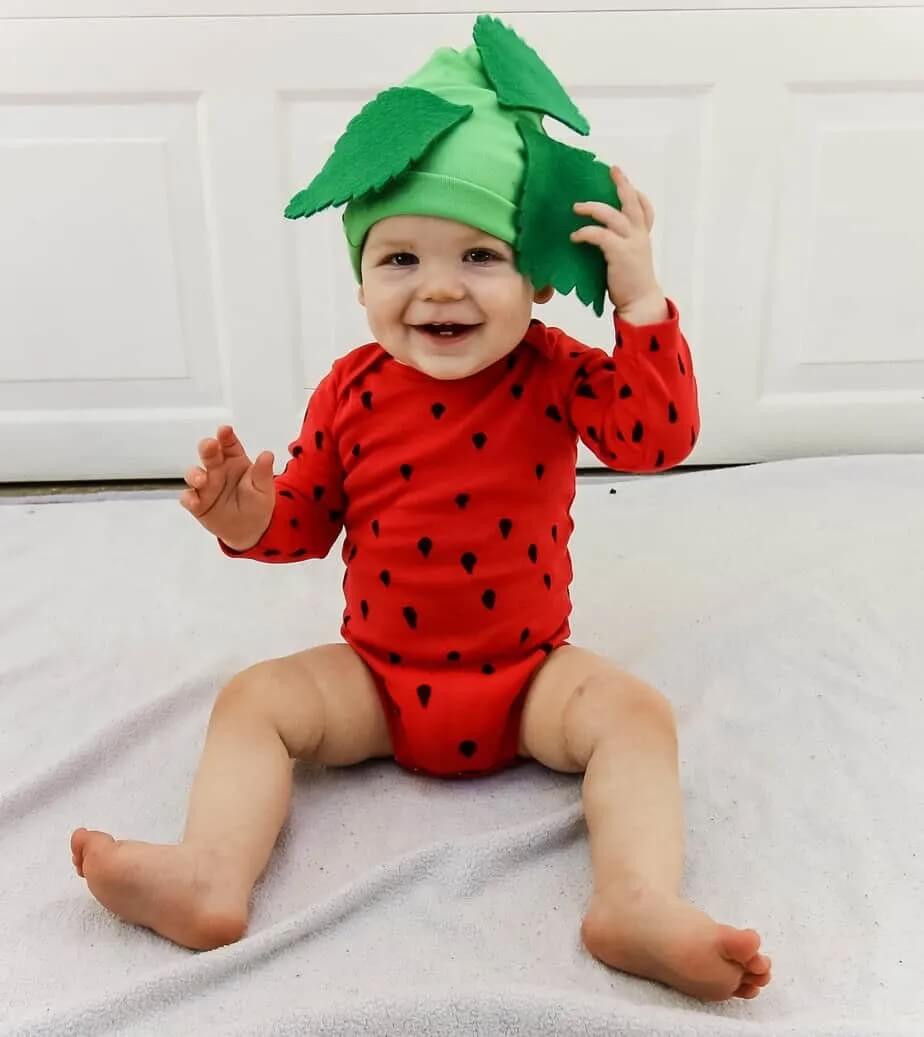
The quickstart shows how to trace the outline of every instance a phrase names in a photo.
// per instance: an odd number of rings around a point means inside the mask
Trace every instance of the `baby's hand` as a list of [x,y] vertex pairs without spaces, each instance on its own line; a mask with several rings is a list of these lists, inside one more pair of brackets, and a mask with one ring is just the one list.
[[179,501],[203,526],[234,550],[247,550],[258,542],[270,523],[275,503],[275,490],[273,478],[273,454],[269,451],[262,452],[252,464],[231,426],[221,426],[217,432],[217,438],[204,439],[199,444],[199,454],[203,467],[192,467],[186,474],[185,481],[190,488],[181,493]]
[[654,270],[650,234],[654,220],[654,209],[649,199],[633,185],[619,167],[613,166],[610,171],[622,206],[621,212],[604,202],[579,202],[574,205],[574,211],[598,222],[583,227],[569,235],[573,242],[595,245],[602,251],[607,264],[607,282],[610,299],[618,314],[631,323],[642,324],[666,319],[668,311],[663,292],[658,284]]

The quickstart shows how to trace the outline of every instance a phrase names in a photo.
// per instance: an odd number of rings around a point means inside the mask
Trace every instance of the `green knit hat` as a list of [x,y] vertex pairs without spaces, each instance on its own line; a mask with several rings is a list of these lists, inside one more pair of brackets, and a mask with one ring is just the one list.
[[597,199],[622,208],[607,166],[590,153],[549,138],[541,122],[546,114],[584,135],[590,127],[546,64],[513,31],[496,19],[481,15],[474,24],[474,45],[461,52],[448,48],[438,48],[421,70],[397,87],[382,92],[351,121],[319,175],[290,201],[284,215],[293,219],[347,203],[343,221],[354,272],[361,281],[361,252],[367,233],[376,222],[393,215],[440,216],[476,227],[513,246],[519,271],[538,287],[550,285],[563,295],[575,290],[579,299],[602,315],[606,291],[606,264],[598,247],[570,242],[571,232],[594,221],[573,213],[573,202]]

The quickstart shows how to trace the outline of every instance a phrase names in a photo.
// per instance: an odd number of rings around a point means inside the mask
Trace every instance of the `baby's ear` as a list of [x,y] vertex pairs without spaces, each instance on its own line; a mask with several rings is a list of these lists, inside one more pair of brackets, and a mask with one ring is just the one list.
[[543,304],[549,302],[554,295],[555,289],[551,286],[547,286],[543,288],[535,290],[534,300],[536,303]]

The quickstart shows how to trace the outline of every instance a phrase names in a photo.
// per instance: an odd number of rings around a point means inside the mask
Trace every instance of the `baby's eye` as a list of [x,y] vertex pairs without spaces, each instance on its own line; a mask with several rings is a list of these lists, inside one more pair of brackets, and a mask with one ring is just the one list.
[[483,248],[470,249],[466,254],[466,257],[473,257],[471,261],[480,264],[481,264],[502,258],[491,250]]
[[403,252],[387,256],[384,262],[388,265],[401,267],[412,265],[417,262],[417,257],[411,253]]

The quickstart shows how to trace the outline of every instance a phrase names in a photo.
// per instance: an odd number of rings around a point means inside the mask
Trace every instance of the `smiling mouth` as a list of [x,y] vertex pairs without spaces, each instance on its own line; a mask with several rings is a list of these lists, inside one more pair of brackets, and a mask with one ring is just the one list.
[[471,325],[463,324],[425,324],[412,326],[418,331],[424,334],[429,338],[444,341],[451,341],[463,339],[482,325],[476,324]]

